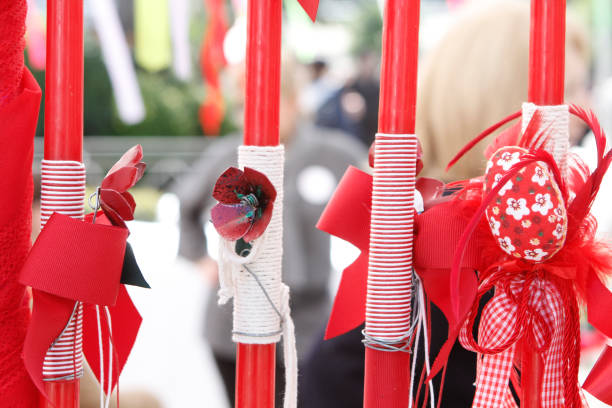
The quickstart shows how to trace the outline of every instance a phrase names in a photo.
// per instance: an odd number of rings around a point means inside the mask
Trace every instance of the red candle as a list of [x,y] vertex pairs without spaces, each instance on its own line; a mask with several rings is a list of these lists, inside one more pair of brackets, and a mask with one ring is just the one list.
[[257,344],[244,344],[238,343],[237,348],[237,368],[235,405],[239,408],[269,408],[274,407],[275,397],[275,378],[276,344],[270,344],[261,345]]
[[416,0],[387,0],[384,20],[381,71],[379,115],[379,132],[384,133],[412,134],[415,130],[415,122],[417,87],[418,45],[420,2]]
[[564,100],[565,38],[566,0],[532,0],[531,7],[530,59],[528,100],[538,105],[555,105],[562,104]]
[[279,109],[280,87],[281,43],[282,9],[282,0],[248,0],[248,28],[246,66],[246,84],[244,145],[274,146],[279,144]]
[[[531,7],[530,55],[528,101],[539,105],[558,105],[564,103],[565,34],[566,0],[532,0]],[[521,385],[522,391],[521,406],[525,408],[538,408],[540,404],[544,366],[541,356],[528,341],[523,341],[521,359]]]
[[[64,381],[51,381],[45,382],[45,391],[49,399],[48,401],[43,398],[40,399],[40,408],[79,408],[79,385],[80,381],[78,380]],[[50,405],[49,401],[52,401],[54,405]]]
[[[397,134],[413,134],[415,130],[419,22],[420,0],[387,0],[384,19],[379,114],[379,132]],[[410,354],[400,352],[389,352],[366,348],[365,363],[364,408],[406,408],[409,399],[410,373]]]
[[46,160],[67,160],[82,161],[83,111],[83,0],[49,0],[47,11],[47,50],[45,94],[45,123],[44,156]]
[[[47,6],[47,47],[45,95],[45,123],[44,156],[45,160],[63,160],[82,161],[83,113],[83,5],[82,0],[49,0]],[[50,399],[40,398],[40,408],[79,408],[79,379],[66,381],[45,381],[45,391]]]
[[[244,145],[275,146],[279,144],[279,116],[281,49],[282,5],[282,0],[249,0],[248,5],[248,26],[246,66],[245,122],[244,137]],[[236,408],[267,408],[274,407],[275,391],[275,376],[276,344],[244,344],[238,343],[237,348]]]

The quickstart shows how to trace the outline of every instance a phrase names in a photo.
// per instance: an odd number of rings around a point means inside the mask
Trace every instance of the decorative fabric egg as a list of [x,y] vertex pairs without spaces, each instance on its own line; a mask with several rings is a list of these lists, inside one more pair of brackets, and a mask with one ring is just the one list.
[[[543,262],[553,257],[564,245],[567,232],[567,212],[561,192],[548,165],[543,162],[534,162],[524,167],[518,172],[502,187],[486,209],[486,215],[491,231],[499,246],[504,252],[514,257],[535,263]],[[519,162],[527,150],[514,146],[500,148],[494,153],[487,164],[484,188],[485,196],[490,192],[513,165]]]

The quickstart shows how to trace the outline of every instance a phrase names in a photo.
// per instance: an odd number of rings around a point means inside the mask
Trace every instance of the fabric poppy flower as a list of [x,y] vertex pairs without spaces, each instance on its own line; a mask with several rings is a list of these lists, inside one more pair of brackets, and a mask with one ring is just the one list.
[[211,210],[212,222],[218,233],[225,239],[233,241],[241,239],[248,243],[261,236],[271,220],[274,202],[276,198],[276,190],[270,181],[264,174],[246,166],[244,171],[231,167],[222,174],[217,181],[213,191],[213,198],[220,202]]
[[141,161],[143,156],[142,148],[140,145],[136,145],[126,152],[121,158],[109,171],[102,182],[99,191],[100,207],[113,225],[119,226],[125,228],[125,221],[134,220],[134,212],[136,205],[134,198],[127,190],[136,184],[142,178],[147,164]]

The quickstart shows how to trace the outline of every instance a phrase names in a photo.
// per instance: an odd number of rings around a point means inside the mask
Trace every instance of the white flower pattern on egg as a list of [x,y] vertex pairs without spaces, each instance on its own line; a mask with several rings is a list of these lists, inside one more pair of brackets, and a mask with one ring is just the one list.
[[565,232],[562,224],[557,224],[555,228],[552,233],[556,238],[560,240],[564,235]]
[[[507,191],[512,189],[513,187],[513,182],[509,180],[504,186],[500,189],[498,194],[503,197]],[[494,181],[492,185],[492,189],[493,188],[498,184],[502,177],[502,174],[496,174],[494,177]]]
[[540,186],[544,186],[546,182],[549,179],[546,173],[541,167],[537,166],[534,171],[534,175],[532,176],[531,181],[538,184]]
[[502,238],[498,238],[499,245],[503,251],[504,250],[506,253],[511,254],[516,249],[514,245],[512,244],[511,239],[511,238],[506,236]]
[[521,220],[525,216],[530,214],[530,211],[527,205],[526,199],[522,198],[517,199],[513,198],[508,198],[507,203],[508,207],[506,209],[506,214],[511,215],[516,221]]
[[546,216],[553,207],[550,194],[546,193],[547,194],[537,194],[535,198],[535,203],[531,206],[531,210],[535,212],[539,212],[541,215]]
[[500,159],[498,160],[496,164],[502,167],[504,171],[508,171],[512,166],[520,161],[520,152],[503,152],[501,155]]
[[548,256],[548,252],[543,251],[541,248],[536,248],[532,250],[529,249],[524,251],[524,258],[528,260],[537,261],[541,261],[547,254]]
[[490,221],[489,223],[492,233],[497,236],[500,235],[500,227],[501,223],[494,218],[496,217],[490,217]]

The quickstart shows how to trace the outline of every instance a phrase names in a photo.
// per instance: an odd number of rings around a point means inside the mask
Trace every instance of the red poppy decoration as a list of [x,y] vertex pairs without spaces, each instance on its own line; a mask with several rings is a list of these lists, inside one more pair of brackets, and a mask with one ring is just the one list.
[[276,198],[276,190],[270,181],[264,174],[246,166],[244,171],[231,167],[222,174],[217,181],[212,196],[219,202],[211,211],[212,222],[218,233],[225,239],[233,241],[241,239],[249,243],[262,235],[270,222],[272,215],[274,202]]
[[100,188],[100,205],[105,214],[114,226],[126,227],[125,221],[134,220],[134,212],[136,205],[134,198],[127,190],[133,186],[140,180],[144,173],[146,167],[145,163],[141,161],[143,156],[141,145],[136,145],[126,152],[116,164],[111,168],[102,182]]

